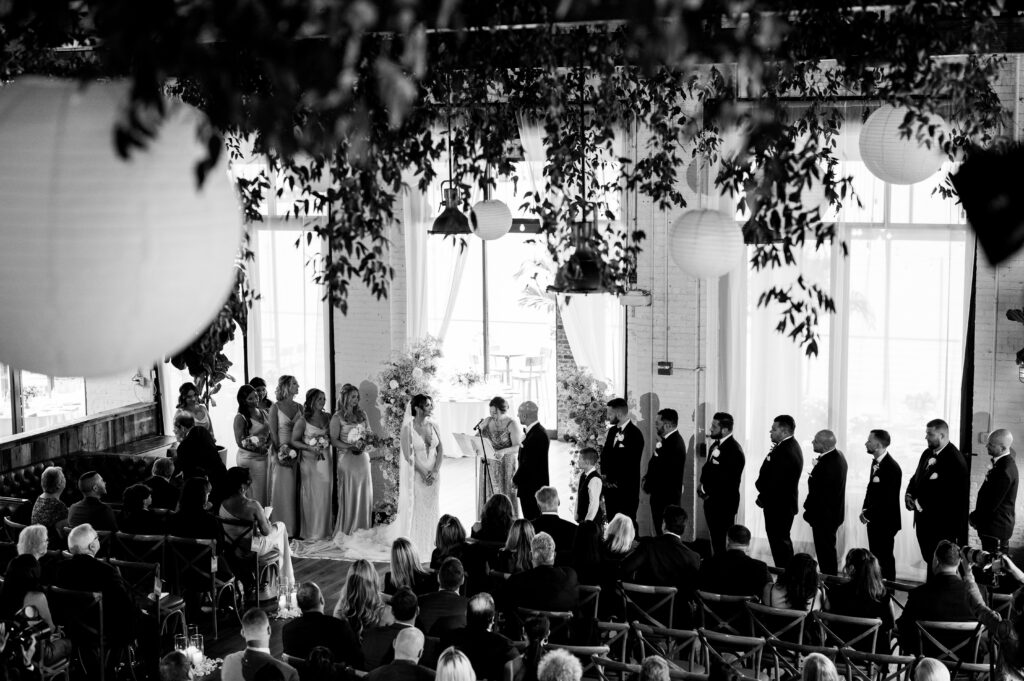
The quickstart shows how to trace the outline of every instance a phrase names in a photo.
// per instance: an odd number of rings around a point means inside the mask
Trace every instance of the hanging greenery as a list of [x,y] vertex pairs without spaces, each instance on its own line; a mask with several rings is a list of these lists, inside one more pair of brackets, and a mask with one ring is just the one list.
[[[196,168],[200,182],[218,153],[220,135],[252,136],[279,178],[278,191],[297,196],[292,212],[328,243],[317,275],[343,313],[353,281],[384,297],[394,272],[387,239],[404,180],[426,189],[443,154],[454,154],[458,183],[481,187],[515,171],[506,149],[518,136],[517,111],[543,128],[546,178],[553,191],[527,196],[527,208],[541,220],[549,254],[565,282],[588,275],[609,291],[621,291],[635,267],[645,234],[626,231],[610,197],[626,187],[666,212],[685,207],[679,174],[696,156],[718,164],[715,187],[736,197],[749,216],[743,229],[754,248],[752,268],[794,266],[801,245],[829,246],[836,234],[817,209],[803,208],[799,194],[815,185],[834,208],[855,200],[850,177],[840,177],[834,144],[844,123],[841,101],[847,97],[908,105],[905,134],[923,133],[951,155],[987,140],[1005,116],[993,87],[1000,65],[996,0],[913,2],[878,10],[838,2],[638,3],[540,0],[380,4],[359,0],[331,4],[306,0],[197,0],[189,3],[92,0],[63,4],[16,0],[0,4],[0,80],[31,72],[130,77],[137,105],[157,102],[165,86],[207,112],[211,125],[199,131],[209,142],[210,157]],[[768,289],[757,302],[779,311],[778,329],[815,354],[821,315],[835,310],[827,285],[800,277],[792,287]],[[126,155],[145,142],[129,110],[116,125],[118,149]],[[266,177],[242,182],[248,217],[258,221]],[[621,130],[639,131],[637,157],[618,156],[614,135]],[[724,156],[722,135],[735,127],[744,131],[739,144]],[[455,124],[451,144],[436,132],[451,115]],[[947,133],[928,123],[939,111],[953,125]]]

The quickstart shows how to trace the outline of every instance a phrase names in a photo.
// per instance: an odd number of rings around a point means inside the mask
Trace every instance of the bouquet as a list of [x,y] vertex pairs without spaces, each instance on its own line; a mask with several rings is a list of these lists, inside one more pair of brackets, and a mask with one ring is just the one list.
[[359,423],[350,429],[345,440],[348,444],[357,445],[361,451],[366,445],[365,440],[369,431],[369,430],[363,423]]
[[266,449],[267,441],[259,436],[255,435],[250,435],[242,439],[241,443],[244,448],[250,451],[258,452],[262,452]]
[[277,453],[278,464],[287,467],[293,467],[298,459],[298,452],[288,444],[282,444]]
[[307,439],[306,443],[313,448],[316,452],[317,461],[322,461],[326,459],[326,454],[330,444],[329,439],[323,435],[317,435]]

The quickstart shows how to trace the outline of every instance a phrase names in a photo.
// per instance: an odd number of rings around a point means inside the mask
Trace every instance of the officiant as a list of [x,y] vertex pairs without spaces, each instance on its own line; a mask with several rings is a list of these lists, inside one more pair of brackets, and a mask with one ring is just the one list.
[[490,496],[499,493],[504,494],[511,499],[515,499],[515,487],[513,483],[513,477],[515,473],[517,453],[522,440],[522,433],[516,420],[508,415],[509,405],[504,397],[496,396],[489,403],[489,416],[484,418],[476,427],[477,435],[489,441],[494,450],[494,458],[481,459],[481,470],[480,500],[478,508],[483,508]]

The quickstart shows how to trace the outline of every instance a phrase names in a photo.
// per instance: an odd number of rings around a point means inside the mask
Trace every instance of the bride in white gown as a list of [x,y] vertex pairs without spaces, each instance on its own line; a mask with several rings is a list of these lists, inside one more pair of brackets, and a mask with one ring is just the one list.
[[408,470],[401,482],[397,523],[402,522],[400,535],[409,538],[421,556],[429,555],[434,547],[434,540],[439,511],[440,470],[443,460],[443,451],[437,426],[429,418],[433,410],[433,402],[429,396],[420,394],[413,398],[411,404],[412,419],[403,425],[400,438],[402,458],[402,467]]

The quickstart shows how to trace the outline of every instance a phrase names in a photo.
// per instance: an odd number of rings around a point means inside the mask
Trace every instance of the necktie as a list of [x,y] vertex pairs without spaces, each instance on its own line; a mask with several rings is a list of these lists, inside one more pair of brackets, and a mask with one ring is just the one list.
[[715,440],[716,441],[713,441],[709,449],[709,454],[712,453],[719,448],[719,441]]

